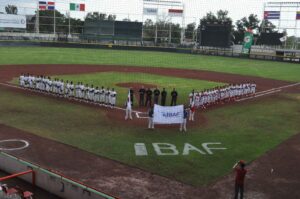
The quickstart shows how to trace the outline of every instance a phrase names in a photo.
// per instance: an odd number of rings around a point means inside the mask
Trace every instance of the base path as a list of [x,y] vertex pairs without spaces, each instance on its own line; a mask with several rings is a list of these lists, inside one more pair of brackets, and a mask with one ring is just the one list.
[[271,89],[275,87],[278,87],[290,84],[292,83],[290,82],[250,76],[209,71],[201,70],[179,69],[169,68],[149,67],[127,66],[105,65],[48,65],[40,64],[38,65],[2,65],[0,68],[0,81],[3,82],[10,81],[14,77],[18,77],[22,73],[28,73],[36,75],[52,75],[75,74],[89,73],[104,72],[109,72],[144,73],[160,75],[185,78],[227,83],[240,83],[249,81],[256,82],[258,91]]
[[[121,198],[153,198],[157,199],[190,198],[201,198],[208,199],[217,198],[230,199],[233,195],[233,185],[234,177],[233,173],[220,179],[217,182],[206,187],[194,187],[163,177],[159,176],[143,170],[123,164],[119,162],[91,154],[80,149],[47,139],[4,125],[0,124],[0,140],[16,138],[27,140],[30,144],[29,148],[22,150],[8,152],[15,156],[31,161],[44,167],[53,169],[69,177],[79,180],[88,185]],[[283,143],[274,150],[267,153],[247,167],[248,171],[245,188],[245,199],[277,199],[300,198],[300,174],[298,166],[300,163],[300,156],[290,154],[298,154],[300,150],[300,134],[298,134]]]

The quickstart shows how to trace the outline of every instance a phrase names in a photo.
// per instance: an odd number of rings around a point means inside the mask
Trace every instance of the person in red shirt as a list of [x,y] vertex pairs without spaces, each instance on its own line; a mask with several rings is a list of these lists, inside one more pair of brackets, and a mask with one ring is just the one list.
[[244,187],[244,181],[247,171],[245,168],[246,165],[244,161],[242,160],[238,161],[233,167],[234,170],[236,174],[235,181],[235,195],[234,199],[238,199],[238,196],[240,192],[240,199],[243,199]]

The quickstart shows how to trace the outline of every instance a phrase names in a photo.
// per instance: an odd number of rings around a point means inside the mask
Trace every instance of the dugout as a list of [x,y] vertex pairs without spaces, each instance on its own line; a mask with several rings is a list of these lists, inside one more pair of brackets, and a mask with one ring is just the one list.
[[299,62],[300,64],[300,50],[289,50],[283,49],[280,49],[276,50],[276,60],[278,61],[282,61]]

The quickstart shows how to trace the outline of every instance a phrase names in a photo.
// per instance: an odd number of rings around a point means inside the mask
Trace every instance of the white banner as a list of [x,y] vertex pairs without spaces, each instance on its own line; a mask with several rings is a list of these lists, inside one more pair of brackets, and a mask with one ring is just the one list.
[[159,124],[178,124],[182,123],[183,119],[183,115],[184,107],[183,105],[173,106],[162,106],[154,104],[154,115],[153,117],[154,123]]
[[22,28],[26,29],[26,17],[22,15],[5,14],[0,14],[0,27],[3,28]]
[[144,15],[157,15],[158,11],[158,9],[156,8],[144,8],[143,11]]

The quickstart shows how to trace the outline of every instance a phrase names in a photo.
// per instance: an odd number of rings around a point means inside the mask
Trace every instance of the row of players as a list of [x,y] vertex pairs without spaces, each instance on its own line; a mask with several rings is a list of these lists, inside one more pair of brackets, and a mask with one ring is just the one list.
[[63,97],[73,98],[77,98],[81,100],[86,100],[92,102],[98,103],[112,107],[114,107],[116,103],[117,92],[112,87],[111,91],[109,88],[105,89],[102,85],[101,90],[97,87],[94,88],[93,85],[89,86],[86,84],[85,86],[82,82],[78,82],[75,86],[72,81],[68,81],[64,82],[63,80],[55,79],[53,80],[49,77],[42,76],[24,75],[22,74],[19,78],[19,83],[21,87],[23,87],[45,92],[52,93],[58,96]]
[[205,108],[213,104],[222,103],[244,97],[252,95],[254,95],[256,91],[256,84],[254,83],[244,83],[240,84],[237,84],[233,85],[233,84],[221,87],[217,87],[213,89],[205,90],[200,92],[196,92],[192,91],[189,95],[189,101],[190,105],[197,107]]

